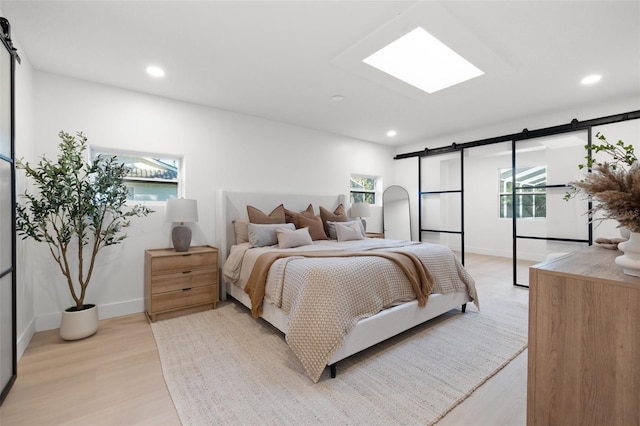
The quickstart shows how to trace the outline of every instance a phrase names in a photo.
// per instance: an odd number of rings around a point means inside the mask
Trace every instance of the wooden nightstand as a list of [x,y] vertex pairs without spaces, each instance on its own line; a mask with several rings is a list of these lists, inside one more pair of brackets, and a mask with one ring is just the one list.
[[167,318],[217,307],[219,297],[218,274],[218,249],[210,246],[196,246],[191,248],[186,252],[177,252],[173,249],[150,249],[145,251],[145,307],[147,315],[152,323],[159,319]]

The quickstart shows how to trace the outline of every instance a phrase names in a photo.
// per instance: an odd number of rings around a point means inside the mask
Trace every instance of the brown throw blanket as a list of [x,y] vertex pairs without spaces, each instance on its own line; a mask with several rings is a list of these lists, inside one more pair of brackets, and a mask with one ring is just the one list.
[[257,260],[244,289],[251,299],[252,309],[252,315],[257,318],[262,314],[262,305],[265,292],[265,286],[269,270],[272,264],[278,259],[292,256],[311,257],[352,257],[375,256],[387,259],[395,263],[402,270],[409,280],[416,295],[419,306],[424,307],[433,288],[433,277],[417,255],[410,252],[381,251],[373,252],[350,252],[329,250],[331,251],[303,252],[270,252],[260,255]]

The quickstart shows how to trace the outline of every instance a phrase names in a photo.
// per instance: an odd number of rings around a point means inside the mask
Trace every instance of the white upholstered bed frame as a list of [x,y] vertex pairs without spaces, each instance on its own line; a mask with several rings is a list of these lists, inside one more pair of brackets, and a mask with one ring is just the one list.
[[[373,316],[360,320],[346,337],[343,346],[333,355],[328,364],[331,368],[331,376],[335,378],[337,362],[347,357],[458,307],[464,309],[465,304],[471,300],[465,291],[446,294],[431,294],[426,307],[420,308],[416,300],[384,310]],[[230,192],[219,189],[216,193],[216,243],[220,250],[220,264],[224,263],[229,249],[235,242],[235,235],[232,220],[247,218],[246,208],[248,204],[268,213],[282,202],[288,210],[303,211],[312,202],[315,212],[322,206],[332,211],[341,202],[349,213],[349,201],[344,195],[334,196],[287,194],[274,194],[239,192]],[[285,334],[288,329],[288,317],[278,308],[266,303],[261,317]],[[249,298],[240,287],[225,282],[221,287],[221,299],[225,301],[228,294],[250,309],[251,303]]]

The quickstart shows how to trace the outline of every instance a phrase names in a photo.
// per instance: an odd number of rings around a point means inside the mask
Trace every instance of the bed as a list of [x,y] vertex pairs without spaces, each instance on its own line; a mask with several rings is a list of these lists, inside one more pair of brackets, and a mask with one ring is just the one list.
[[[341,205],[348,212],[349,206],[345,196],[318,196],[217,191],[216,198],[217,233],[223,267],[221,298],[232,297],[285,334],[288,343],[313,381],[317,381],[325,367],[330,367],[331,377],[336,377],[337,363],[347,357],[453,309],[464,311],[467,302],[473,301],[477,306],[478,300],[473,280],[448,248],[437,245],[403,241],[367,238],[345,241],[315,240],[310,244],[281,249],[276,246],[253,247],[243,240],[236,244],[237,222],[247,220],[247,205],[267,214],[281,203],[290,211],[302,212],[312,205],[317,213],[320,206],[332,212]],[[390,289],[379,291],[370,287],[381,278]],[[357,233],[356,223],[335,225],[344,234],[347,224]],[[247,290],[258,282],[264,293]],[[352,299],[348,296],[353,286],[358,289]],[[292,230],[278,230],[283,233],[293,235]],[[419,296],[423,291],[428,293],[423,301]],[[429,262],[433,265],[429,268],[419,267]]]

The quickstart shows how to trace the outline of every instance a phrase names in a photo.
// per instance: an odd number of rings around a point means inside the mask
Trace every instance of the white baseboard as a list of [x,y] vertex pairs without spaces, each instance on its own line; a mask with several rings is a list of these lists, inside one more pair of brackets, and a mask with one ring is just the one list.
[[465,252],[470,253],[486,255],[490,256],[503,257],[512,258],[512,250],[500,250],[490,249],[478,247],[471,247],[465,246]]
[[[470,253],[486,255],[493,256],[511,258],[512,256],[512,250],[498,250],[476,247],[465,247],[465,252]],[[527,260],[531,261],[540,262],[544,261],[546,257],[546,253],[544,254],[532,252],[523,252],[519,251],[518,254],[520,260]]]
[[131,314],[144,312],[144,299],[143,298],[121,302],[110,304],[103,305],[99,305],[99,318],[102,319],[112,318]]
[[36,331],[35,328],[35,319],[32,319],[27,326],[24,332],[19,336],[18,336],[16,344],[17,348],[17,360],[19,360],[24,353],[27,347]]
[[[144,312],[144,298],[110,304],[98,305],[99,320],[137,313]],[[61,316],[61,312],[57,312],[55,313],[45,314],[36,316],[35,321],[35,332],[55,329],[60,327]]]

